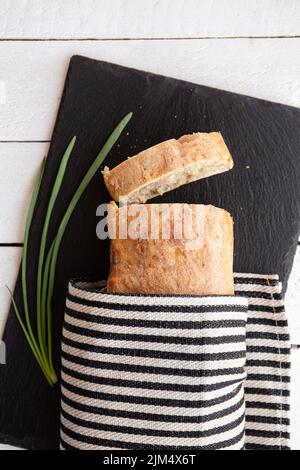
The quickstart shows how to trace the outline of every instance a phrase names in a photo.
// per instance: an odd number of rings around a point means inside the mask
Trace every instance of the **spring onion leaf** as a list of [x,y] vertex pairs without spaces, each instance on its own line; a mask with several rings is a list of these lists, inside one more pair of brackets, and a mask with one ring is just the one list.
[[10,290],[8,286],[6,286],[9,292],[14,309],[15,313],[20,324],[26,339],[32,351],[35,358],[43,372],[50,386],[51,385],[52,387],[52,382],[49,376],[48,370],[46,369],[34,344],[32,341],[30,336],[25,326],[18,308],[17,306],[11,290]]
[[[50,265],[49,282],[47,297],[47,316],[51,326],[52,318],[52,309],[51,304],[54,288],[55,274],[58,255],[59,250],[67,225],[74,210],[82,195],[115,143],[119,138],[124,129],[132,117],[133,113],[128,113],[115,128],[102,148],[94,161],[88,170],[73,197],[59,226],[56,236]],[[48,332],[48,334],[50,330],[49,345],[52,341],[51,334],[52,329],[50,325]],[[49,363],[51,360],[50,355],[49,357]]]
[[35,182],[33,191],[29,207],[26,218],[22,259],[21,266],[21,276],[22,286],[23,300],[25,320],[28,333],[29,336],[38,356],[42,360],[38,346],[35,339],[31,324],[29,313],[28,303],[27,282],[27,260],[28,246],[29,234],[33,215],[35,208],[36,202],[40,187],[45,165],[45,159],[44,157],[39,171]]
[[46,247],[49,237],[48,233],[54,206],[60,192],[68,162],[75,144],[76,137],[73,137],[66,150],[61,161],[48,204],[41,237],[38,261],[37,278],[36,321],[37,339],[35,336],[29,313],[27,285],[27,260],[30,230],[33,216],[42,180],[45,164],[45,158],[43,161],[35,183],[26,219],[24,238],[24,243],[21,270],[22,291],[23,295],[24,321],[10,289],[8,288],[15,313],[30,348],[46,379],[51,386],[57,382],[57,377],[53,367],[52,348],[52,300],[54,287],[56,267],[60,246],[69,221],[82,195],[113,146],[132,117],[132,113],[128,113],[120,122],[109,137],[85,175],[73,196],[60,223],[55,237],[51,244],[45,260]]
[[42,276],[44,261],[47,238],[49,229],[49,225],[54,205],[59,193],[63,179],[70,156],[76,141],[76,137],[73,137],[66,150],[62,158],[54,184],[48,205],[43,228],[41,238],[38,262],[37,281],[37,309],[36,313],[37,323],[37,329],[39,345],[44,359],[47,359],[46,340],[45,309],[43,309],[41,304],[42,286]]

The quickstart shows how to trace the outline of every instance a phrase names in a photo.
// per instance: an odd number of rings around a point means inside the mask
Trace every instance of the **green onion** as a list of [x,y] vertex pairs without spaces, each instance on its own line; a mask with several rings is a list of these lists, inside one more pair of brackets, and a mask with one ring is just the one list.
[[132,113],[128,113],[121,121],[111,134],[87,172],[73,196],[60,223],[55,237],[51,244],[45,260],[45,254],[49,228],[54,205],[59,195],[68,162],[75,144],[76,136],[71,140],[63,156],[55,181],[48,205],[42,232],[39,251],[37,277],[36,321],[37,339],[34,334],[30,319],[28,303],[27,282],[27,258],[29,237],[32,219],[39,192],[45,164],[44,159],[36,180],[26,220],[24,238],[24,244],[21,271],[22,286],[25,323],[11,291],[8,287],[16,316],[35,358],[48,382],[52,387],[58,380],[53,366],[52,349],[52,300],[54,287],[56,267],[60,246],[69,221],[82,195],[113,146],[132,117]]
[[42,232],[40,246],[38,262],[37,281],[37,306],[36,311],[37,325],[38,341],[44,359],[46,360],[47,356],[46,344],[46,329],[45,318],[46,312],[41,303],[42,285],[42,273],[49,225],[54,205],[59,193],[63,179],[70,156],[76,141],[76,137],[73,137],[66,150],[61,161],[49,201]]
[[24,237],[24,243],[21,267],[21,275],[24,311],[26,326],[24,323],[12,294],[11,290],[7,287],[10,294],[15,313],[30,347],[47,380],[50,385],[52,380],[49,378],[50,372],[50,368],[45,363],[43,359],[37,343],[35,339],[30,320],[28,304],[27,283],[27,258],[29,234],[33,215],[39,190],[44,170],[45,163],[45,159],[43,159],[42,164],[37,176],[34,187],[29,207],[26,218]]
[[10,294],[12,303],[18,320],[29,345],[32,351],[34,356],[36,359],[46,378],[49,384],[52,386],[52,381],[50,377],[49,378],[49,373],[40,357],[39,351],[36,348],[24,324],[17,306],[12,293],[10,289],[6,286]]
[[[42,296],[42,310],[44,314],[44,317],[46,317],[47,307],[47,292],[48,288],[49,278],[50,265],[54,246],[55,242],[55,238],[51,245],[46,259],[44,271],[43,275]],[[49,339],[49,335],[51,339],[51,334],[50,330],[52,325],[51,326],[51,321],[47,317],[47,336],[45,339],[46,344],[44,349],[48,350],[48,360],[50,369],[53,376],[56,376],[53,366],[52,355],[52,343]]]
[[32,329],[29,314],[28,302],[27,285],[27,259],[28,245],[30,229],[34,211],[36,204],[37,199],[45,166],[45,158],[44,158],[37,176],[34,187],[29,207],[26,218],[25,226],[24,239],[23,249],[21,271],[22,287],[24,310],[26,323],[31,339],[35,343],[34,335]]
[[[51,303],[53,294],[57,259],[59,250],[63,236],[70,218],[79,200],[89,184],[113,146],[119,138],[124,129],[132,117],[132,113],[128,113],[121,121],[112,133],[100,151],[98,155],[88,170],[73,197],[61,222],[56,235],[50,266],[48,291],[47,296],[47,316],[50,323],[48,329],[48,347],[50,351],[52,340],[51,334],[52,330],[51,324],[52,318],[52,312]],[[52,366],[52,354],[49,354],[49,361]]]

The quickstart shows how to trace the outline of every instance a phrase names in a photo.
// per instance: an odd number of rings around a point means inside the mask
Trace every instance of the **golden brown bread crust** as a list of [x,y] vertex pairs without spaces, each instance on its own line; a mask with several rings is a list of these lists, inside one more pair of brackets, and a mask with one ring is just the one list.
[[111,170],[106,167],[103,173],[105,184],[112,198],[116,201],[122,201],[132,203],[143,202],[155,196],[192,181],[229,170],[233,165],[233,160],[220,132],[211,133],[197,133],[183,136],[177,140],[173,139],[160,143],[126,160]]
[[[111,240],[110,262],[110,272],[107,285],[108,292],[115,293],[159,294],[202,295],[234,295],[233,274],[233,222],[229,213],[222,209],[210,205],[201,207],[204,215],[204,229],[203,233],[196,231],[193,218],[192,230],[200,242],[191,248],[191,240],[171,238],[167,240],[161,239],[118,239]],[[127,207],[119,208],[114,204],[110,204],[109,224],[110,228],[115,217],[120,215]],[[184,206],[184,204],[141,205],[149,211],[151,206],[169,206],[172,212],[175,206]],[[186,205],[194,211],[197,205]]]

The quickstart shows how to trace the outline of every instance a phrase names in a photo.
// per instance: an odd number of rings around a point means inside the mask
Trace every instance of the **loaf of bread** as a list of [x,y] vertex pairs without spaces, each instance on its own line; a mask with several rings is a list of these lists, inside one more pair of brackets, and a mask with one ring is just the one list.
[[171,139],[154,146],[126,160],[111,170],[106,167],[103,172],[105,184],[112,198],[121,203],[143,203],[150,199],[183,185],[203,178],[230,170],[234,163],[220,132],[211,133],[197,133],[183,136],[177,140]]
[[[233,222],[229,213],[222,209],[209,205],[167,204],[136,204],[119,208],[115,203],[110,203],[108,214],[108,226],[111,239],[110,258],[110,272],[107,285],[108,292],[115,293],[202,295],[234,295],[233,276]],[[184,210],[189,215],[185,219],[183,231],[178,230],[178,222],[182,221]],[[157,213],[162,215],[157,219]]]

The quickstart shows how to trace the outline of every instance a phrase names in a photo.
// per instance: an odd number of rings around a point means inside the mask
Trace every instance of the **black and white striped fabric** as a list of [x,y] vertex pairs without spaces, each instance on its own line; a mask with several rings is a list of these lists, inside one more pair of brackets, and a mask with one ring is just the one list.
[[246,449],[277,450],[288,450],[290,438],[289,431],[290,423],[289,419],[290,403],[290,344],[287,320],[281,293],[282,287],[277,275],[235,274],[235,288],[237,296],[245,296],[248,300],[248,318],[246,331],[247,353],[246,371],[247,375],[245,386],[246,414]]
[[245,448],[288,448],[288,388],[289,346],[278,277],[237,274],[235,281],[237,295],[232,297],[145,296],[108,294],[98,283],[70,282],[63,333],[62,366],[61,449],[99,450],[106,449],[148,450],[157,449],[241,450]]

